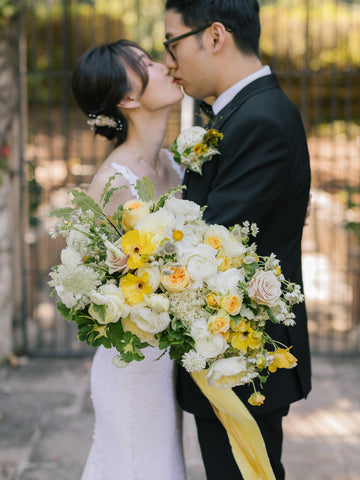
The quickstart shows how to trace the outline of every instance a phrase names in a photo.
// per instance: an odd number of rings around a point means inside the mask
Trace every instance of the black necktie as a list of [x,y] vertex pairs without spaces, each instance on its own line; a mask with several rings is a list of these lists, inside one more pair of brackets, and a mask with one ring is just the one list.
[[215,115],[213,111],[212,106],[205,102],[206,101],[201,101],[199,105],[200,109],[206,114],[210,121],[211,120],[215,117]]

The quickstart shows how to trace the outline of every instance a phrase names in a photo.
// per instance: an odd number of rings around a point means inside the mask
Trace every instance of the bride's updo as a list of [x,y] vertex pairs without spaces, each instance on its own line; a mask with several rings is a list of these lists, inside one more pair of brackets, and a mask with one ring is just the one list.
[[100,134],[111,140],[116,139],[116,145],[123,143],[126,138],[128,125],[126,119],[117,105],[131,91],[132,87],[126,69],[131,69],[140,79],[142,87],[141,94],[145,89],[148,82],[147,68],[132,48],[144,51],[134,42],[122,39],[115,42],[94,47],[83,54],[79,60],[73,72],[72,81],[72,88],[75,99],[82,110],[89,118],[88,122],[96,134]]

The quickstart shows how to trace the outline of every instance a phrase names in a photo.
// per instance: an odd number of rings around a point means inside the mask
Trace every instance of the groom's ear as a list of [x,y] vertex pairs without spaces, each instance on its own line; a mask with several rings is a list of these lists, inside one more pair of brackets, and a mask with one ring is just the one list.
[[210,31],[211,48],[213,53],[217,53],[222,50],[223,47],[225,42],[226,34],[226,30],[224,25],[220,22],[214,22],[209,29]]
[[140,102],[136,100],[137,99],[131,97],[127,97],[120,101],[117,105],[119,108],[128,109],[132,109],[137,108],[140,106]]

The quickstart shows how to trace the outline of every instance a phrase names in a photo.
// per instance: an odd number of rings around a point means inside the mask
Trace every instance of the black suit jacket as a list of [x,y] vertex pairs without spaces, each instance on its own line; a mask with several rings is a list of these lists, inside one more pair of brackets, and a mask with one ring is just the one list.
[[[283,273],[287,279],[302,284],[301,249],[302,234],[310,190],[310,167],[306,137],[300,115],[297,109],[280,88],[274,74],[258,79],[243,89],[216,117],[214,127],[223,133],[224,137],[218,149],[222,153],[203,165],[203,176],[187,171],[184,182],[187,186],[184,197],[207,207],[203,216],[207,222],[221,224],[227,227],[247,220],[257,223],[260,232],[254,240],[258,246],[257,251],[262,256],[274,252],[280,260]],[[288,346],[293,346],[291,351],[298,359],[298,367],[290,370],[281,369],[270,375],[262,392],[267,398],[261,407],[251,407],[247,400],[253,390],[251,386],[237,387],[233,389],[255,416],[284,406],[306,396],[310,389],[310,357],[305,304],[299,304],[294,310],[296,317],[296,327],[286,327],[271,324],[268,329],[271,336]],[[214,415],[210,405],[185,370],[179,366],[177,385],[178,399],[183,409],[202,416]]]

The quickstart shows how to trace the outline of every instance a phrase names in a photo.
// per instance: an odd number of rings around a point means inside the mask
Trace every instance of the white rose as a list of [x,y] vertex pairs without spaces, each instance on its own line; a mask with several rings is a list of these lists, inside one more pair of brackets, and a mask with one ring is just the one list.
[[216,291],[221,294],[225,295],[229,293],[236,294],[238,291],[238,282],[245,282],[244,273],[239,269],[233,268],[227,270],[223,272],[218,272],[213,276],[205,280],[209,289]]
[[152,242],[158,244],[165,237],[171,238],[172,230],[175,226],[175,217],[171,212],[161,209],[156,212],[149,214],[141,220],[136,224],[136,229],[142,232],[146,232],[152,234]]
[[182,199],[178,199],[174,197],[169,197],[165,203],[164,208],[172,213],[176,218],[180,217],[189,222],[193,221],[202,217],[202,213],[199,205],[194,202],[188,200]]
[[219,388],[230,388],[247,383],[257,375],[253,372],[249,373],[246,360],[241,357],[230,357],[232,358],[220,359],[215,361],[210,367],[206,376],[208,383],[212,386]]
[[202,244],[199,245],[183,258],[183,262],[185,267],[194,283],[194,287],[202,286],[204,280],[216,274],[217,270],[217,262],[215,256],[217,252],[215,249],[207,245]]
[[272,271],[257,271],[253,277],[250,283],[248,290],[248,294],[251,299],[258,303],[262,305],[275,306],[281,295],[281,284],[277,278]]
[[141,277],[146,273],[150,276],[149,277],[148,283],[151,288],[151,292],[155,292],[159,286],[161,277],[160,269],[149,264],[146,264],[136,270],[135,275]]
[[214,335],[208,329],[206,320],[197,320],[191,327],[191,335],[195,341],[195,347],[196,351],[206,359],[214,358],[224,353],[228,346],[226,341],[222,335],[218,334]]
[[201,143],[205,134],[207,132],[205,128],[198,126],[194,126],[196,127],[191,127],[181,132],[177,139],[177,145],[178,151],[181,155],[186,148],[192,147],[199,143]]
[[161,294],[154,294],[148,296],[148,300],[150,308],[157,313],[166,312],[169,310],[169,306],[170,304],[169,300],[165,295]]
[[130,318],[140,329],[150,333],[155,334],[161,332],[166,329],[170,322],[170,315],[166,312],[162,312],[159,314],[151,310],[150,308],[141,306],[133,308],[130,313]]
[[[116,323],[121,318],[126,317],[129,313],[129,306],[125,303],[125,299],[121,289],[115,285],[110,283],[99,287],[98,292],[99,295],[93,295],[91,299],[93,303],[89,306],[89,313],[97,322],[101,324]],[[94,309],[94,304],[104,304],[106,308],[104,320],[102,319],[98,312]]]

